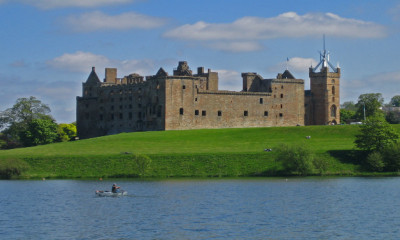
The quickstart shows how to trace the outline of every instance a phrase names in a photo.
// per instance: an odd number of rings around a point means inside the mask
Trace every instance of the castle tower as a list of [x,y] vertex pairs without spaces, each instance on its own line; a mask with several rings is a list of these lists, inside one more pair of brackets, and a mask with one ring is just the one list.
[[[314,68],[310,67],[309,72],[311,91],[310,113],[311,117],[309,124],[313,125],[317,125],[340,124],[340,80],[341,72],[339,67],[333,67],[329,60],[329,53],[325,49],[325,42],[324,45],[324,49],[322,53],[320,53],[320,63]],[[321,68],[318,70],[321,65]]]

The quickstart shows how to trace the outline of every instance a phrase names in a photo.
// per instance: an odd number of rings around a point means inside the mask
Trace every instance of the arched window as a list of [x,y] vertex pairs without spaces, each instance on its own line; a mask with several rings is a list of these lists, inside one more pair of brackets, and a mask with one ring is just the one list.
[[332,94],[335,95],[335,86],[332,86]]
[[336,113],[337,109],[335,105],[332,105],[331,108],[331,117],[336,117]]

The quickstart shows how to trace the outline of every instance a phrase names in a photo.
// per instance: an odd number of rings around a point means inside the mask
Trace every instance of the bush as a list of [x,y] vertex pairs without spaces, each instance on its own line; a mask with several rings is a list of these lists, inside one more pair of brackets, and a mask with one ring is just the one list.
[[321,175],[328,170],[329,164],[326,158],[320,157],[316,158],[314,158],[312,162],[315,168],[319,173]]
[[312,172],[313,168],[313,155],[311,151],[307,147],[298,145],[287,145],[285,144],[280,146],[277,150],[276,161],[282,162],[285,171],[289,173],[293,173],[301,175],[306,175]]
[[133,158],[133,159],[136,164],[137,170],[138,168],[139,176],[143,176],[149,168],[151,164],[151,160],[148,156],[144,155],[135,154]]
[[400,169],[400,145],[398,144],[393,144],[389,146],[382,150],[382,153],[385,164],[385,170],[388,171],[399,171]]
[[375,171],[380,172],[384,170],[385,164],[384,158],[380,152],[373,152],[369,154],[366,160],[366,165],[367,169],[371,171]]
[[21,175],[22,172],[28,169],[28,164],[21,160],[15,159],[1,159],[0,162],[0,179],[11,179],[12,177]]

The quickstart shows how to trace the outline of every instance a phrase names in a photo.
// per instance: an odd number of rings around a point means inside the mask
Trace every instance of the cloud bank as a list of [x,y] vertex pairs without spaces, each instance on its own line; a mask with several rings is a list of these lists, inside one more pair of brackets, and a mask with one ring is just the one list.
[[69,28],[74,31],[79,32],[89,32],[105,30],[116,30],[139,29],[151,29],[159,27],[166,23],[166,19],[144,15],[133,12],[122,13],[122,14],[111,16],[98,11],[88,13],[84,13],[80,15],[76,15],[70,16],[64,19],[64,24]]
[[[299,15],[294,12],[287,12],[271,18],[251,17],[243,17],[231,23],[209,23],[201,21],[193,24],[186,24],[166,32],[163,36],[167,38],[189,41],[203,41],[208,42],[208,46],[225,50],[246,49],[242,46],[247,45],[247,51],[251,51],[258,50],[260,46],[259,41],[277,38],[294,38],[319,36],[326,34],[330,36],[354,38],[381,38],[387,36],[387,31],[384,26],[371,22],[348,18],[344,18],[332,13],[310,13],[303,15]],[[241,44],[235,46],[236,42],[241,42]]]

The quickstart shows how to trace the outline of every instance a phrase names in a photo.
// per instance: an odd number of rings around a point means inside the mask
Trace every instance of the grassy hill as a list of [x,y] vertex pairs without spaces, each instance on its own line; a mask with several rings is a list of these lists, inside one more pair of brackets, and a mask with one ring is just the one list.
[[[361,174],[360,166],[350,157],[354,146],[354,137],[358,132],[358,126],[347,126],[321,126],[227,129],[216,129],[172,131],[125,133],[121,134],[71,142],[53,144],[34,147],[0,151],[0,161],[12,160],[26,166],[20,177],[26,178],[57,177],[73,178],[126,177],[195,177],[218,176],[271,176],[281,174],[281,165],[274,161],[274,152],[264,152],[265,147],[273,149],[282,144],[305,144],[319,157],[328,162],[327,174],[335,175],[340,174]],[[394,125],[395,129],[400,130],[400,126]],[[305,137],[311,135],[311,140]]]

